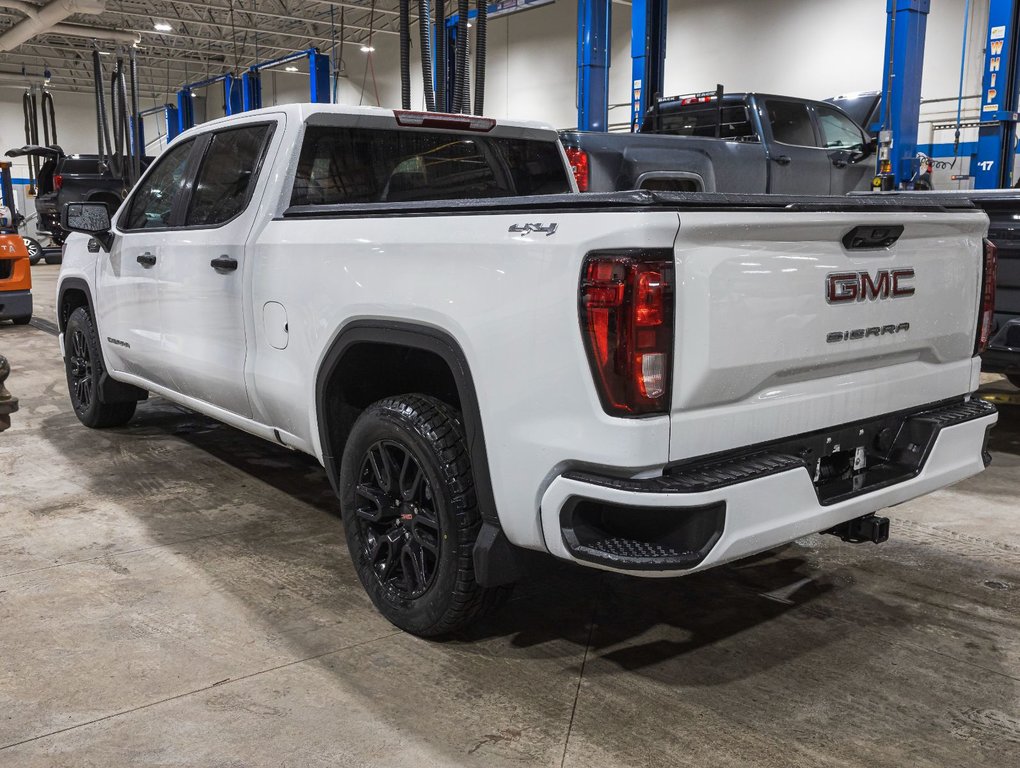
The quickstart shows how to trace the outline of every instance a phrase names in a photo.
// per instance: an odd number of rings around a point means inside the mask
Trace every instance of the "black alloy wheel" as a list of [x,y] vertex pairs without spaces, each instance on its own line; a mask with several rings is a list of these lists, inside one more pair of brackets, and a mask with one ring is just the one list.
[[78,307],[70,314],[64,330],[65,348],[65,369],[70,401],[78,418],[84,425],[94,428],[103,428],[123,425],[133,416],[137,401],[119,402],[104,402],[100,394],[99,383],[105,374],[106,368],[98,338],[90,313],[86,307]]
[[339,468],[340,503],[348,548],[359,579],[377,609],[395,626],[424,638],[450,634],[476,619],[508,594],[508,588],[484,588],[475,581],[473,550],[481,525],[468,449],[459,411],[438,399],[420,394],[404,394],[377,401],[363,410],[350,431]]
[[371,446],[364,457],[355,491],[358,501],[355,524],[361,528],[359,537],[365,548],[364,553],[381,587],[399,600],[411,600],[421,597],[434,582],[442,547],[441,526],[431,485],[418,461],[406,446],[391,440],[382,440]]
[[70,346],[68,358],[68,384],[76,411],[85,413],[92,404],[95,386],[91,356],[83,330],[76,328],[70,336]]

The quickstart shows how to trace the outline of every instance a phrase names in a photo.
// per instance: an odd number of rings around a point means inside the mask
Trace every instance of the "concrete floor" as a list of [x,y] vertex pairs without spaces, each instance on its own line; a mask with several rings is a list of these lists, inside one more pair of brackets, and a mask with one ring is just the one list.
[[[22,401],[12,430],[0,435],[0,765],[5,766],[566,766],[1020,766],[1020,406],[1004,406],[993,444],[994,465],[983,475],[892,511],[892,540],[881,546],[847,544],[816,535],[763,557],[678,581],[645,581],[542,563],[501,612],[456,641],[428,642],[397,632],[374,612],[349,563],[332,494],[317,463],[156,399],[142,405],[129,428],[99,432],[80,427],[69,407],[55,338],[37,327],[0,326],[0,348],[15,368],[8,386]],[[38,316],[51,320],[56,267],[36,267]]]

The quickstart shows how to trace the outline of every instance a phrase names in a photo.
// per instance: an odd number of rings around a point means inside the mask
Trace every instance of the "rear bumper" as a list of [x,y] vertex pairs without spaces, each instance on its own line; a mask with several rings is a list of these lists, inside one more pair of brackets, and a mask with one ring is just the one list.
[[31,316],[33,311],[33,305],[31,291],[12,291],[4,292],[0,291],[0,320],[12,319],[17,318]]
[[[998,420],[994,407],[980,401],[945,405],[877,420],[879,427],[896,417],[902,424],[895,449],[888,453],[896,458],[884,466],[878,462],[858,480],[815,485],[815,465],[799,456],[767,449],[750,455],[713,457],[710,461],[679,468],[657,478],[631,480],[607,477],[583,472],[568,472],[555,478],[542,498],[541,515],[547,549],[558,557],[599,568],[647,576],[679,576],[758,553],[942,488],[984,470],[987,431]],[[845,426],[832,434],[847,434]]]

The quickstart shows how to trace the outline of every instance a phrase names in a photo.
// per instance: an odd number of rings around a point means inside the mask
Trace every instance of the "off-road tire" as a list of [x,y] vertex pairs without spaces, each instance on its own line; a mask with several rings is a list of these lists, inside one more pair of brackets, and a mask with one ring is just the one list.
[[65,356],[64,360],[70,400],[76,415],[83,425],[93,428],[103,428],[121,426],[127,423],[133,415],[137,405],[135,401],[111,403],[102,402],[98,395],[98,383],[106,369],[94,324],[87,307],[79,307],[73,311],[68,319],[64,334],[65,344]]
[[13,324],[19,326],[23,325],[27,325],[32,319],[32,315],[26,315],[28,316],[23,316],[12,318]]
[[[417,636],[432,637],[449,634],[467,625],[500,600],[505,589],[484,589],[475,580],[472,551],[481,525],[470,460],[460,415],[455,409],[434,398],[418,394],[407,394],[379,400],[366,408],[355,422],[344,450],[340,470],[341,507],[348,549],[359,577],[376,608],[395,626]],[[406,456],[388,491],[375,469],[389,462],[392,466]],[[420,562],[432,565],[431,580],[426,580],[426,571],[403,567],[419,562],[413,559],[416,545]],[[383,504],[376,504],[364,495],[366,489],[391,494]],[[436,524],[437,553],[429,553],[420,542],[432,540],[432,527]],[[380,520],[370,521],[365,517],[375,509],[386,509]],[[407,487],[419,489],[408,496]],[[375,465],[369,451],[375,451]]]

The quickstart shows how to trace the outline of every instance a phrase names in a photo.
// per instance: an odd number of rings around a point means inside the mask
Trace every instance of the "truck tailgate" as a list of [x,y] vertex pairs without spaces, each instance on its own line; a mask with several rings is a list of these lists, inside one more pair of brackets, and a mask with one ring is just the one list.
[[[973,358],[982,268],[982,240],[988,221],[981,211],[939,212],[816,213],[808,211],[711,213],[682,211],[676,245],[676,349],[671,410],[671,461],[757,444],[962,395],[976,388],[980,363]],[[892,246],[861,249],[844,246],[843,239],[852,231],[870,238],[875,227],[902,231]]]

